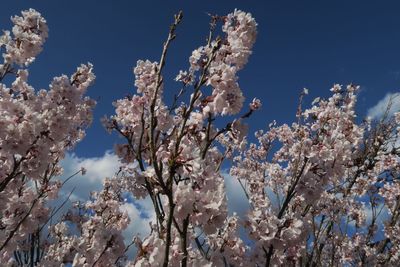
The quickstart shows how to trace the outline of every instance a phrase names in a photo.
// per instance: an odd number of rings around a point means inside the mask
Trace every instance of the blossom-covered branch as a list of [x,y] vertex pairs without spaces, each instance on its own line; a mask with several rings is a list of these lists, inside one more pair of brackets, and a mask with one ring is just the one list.
[[[121,180],[122,187],[137,198],[151,197],[157,218],[151,235],[138,243],[140,252],[132,264],[136,266],[160,266],[218,264],[224,262],[234,263],[236,258],[242,256],[243,248],[237,248],[235,253],[227,248],[222,248],[220,228],[236,218],[228,218],[223,176],[218,169],[224,157],[216,145],[217,140],[222,144],[234,143],[229,145],[229,149],[235,149],[241,145],[247,128],[243,127],[242,120],[250,116],[252,112],[260,107],[260,100],[253,100],[250,111],[219,130],[215,124],[219,116],[238,114],[242,107],[244,98],[239,87],[237,73],[246,63],[256,37],[256,24],[250,14],[237,10],[225,17],[212,16],[212,28],[206,45],[194,50],[189,59],[189,70],[181,71],[175,80],[183,84],[183,88],[177,93],[172,105],[174,109],[168,108],[164,101],[164,86],[162,74],[170,41],[175,38],[175,30],[182,18],[182,13],[176,15],[161,56],[160,63],[139,60],[135,69],[137,95],[116,101],[116,115],[104,120],[107,129],[117,131],[128,140],[126,144],[118,145],[116,151],[124,164],[123,169],[126,175]],[[191,86],[193,89],[188,102],[177,105],[177,101]],[[215,28],[218,22],[222,23],[222,36],[216,35]],[[230,226],[229,230],[232,235],[238,228]],[[197,232],[201,229],[206,237],[199,237]],[[238,245],[244,246],[240,238],[236,237]],[[200,238],[207,239],[206,243],[201,244]]]
[[[0,38],[0,48],[3,52],[4,62],[0,66],[0,134],[0,263],[4,264],[18,261],[18,257],[12,256],[30,251],[30,264],[38,263],[45,248],[42,244],[35,244],[41,234],[36,229],[43,229],[42,224],[47,222],[50,215],[47,201],[56,198],[62,183],[54,178],[63,172],[58,162],[64,157],[65,151],[70,149],[84,137],[86,127],[90,124],[92,117],[92,112],[95,102],[89,98],[84,96],[88,87],[92,84],[95,78],[92,64],[81,65],[71,77],[64,75],[54,78],[50,85],[49,90],[36,91],[28,82],[28,67],[42,50],[43,45],[48,36],[48,31],[46,20],[36,11],[32,9],[22,12],[22,16],[12,17],[13,27],[11,32],[6,30]],[[1,82],[6,75],[15,75],[10,85]],[[25,244],[28,236],[32,243]]]

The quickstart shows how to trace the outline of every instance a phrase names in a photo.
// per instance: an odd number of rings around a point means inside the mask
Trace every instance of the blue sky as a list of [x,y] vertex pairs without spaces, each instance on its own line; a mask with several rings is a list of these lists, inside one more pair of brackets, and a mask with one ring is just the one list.
[[178,30],[178,36],[172,46],[168,57],[165,76],[167,81],[165,92],[171,96],[179,89],[179,85],[171,80],[180,70],[188,66],[187,59],[193,49],[203,44],[208,30],[208,13],[224,15],[238,8],[252,13],[259,25],[258,39],[247,67],[239,73],[241,86],[248,103],[255,95],[263,101],[263,109],[249,119],[252,131],[262,128],[274,119],[281,123],[293,121],[296,108],[298,94],[304,86],[311,91],[306,101],[311,102],[316,96],[328,96],[332,83],[347,84],[351,82],[362,85],[357,108],[361,117],[389,92],[398,92],[400,78],[400,1],[258,1],[254,0],[196,1],[93,1],[53,1],[49,0],[33,1],[3,1],[0,11],[0,29],[7,29],[11,27],[10,17],[29,7],[35,8],[47,19],[50,31],[44,50],[31,67],[30,82],[36,89],[47,88],[50,81],[56,75],[72,73],[79,64],[89,61],[94,64],[97,78],[94,86],[90,88],[89,95],[98,101],[93,124],[84,140],[77,146],[75,153],[81,157],[98,157],[104,155],[104,151],[112,149],[118,139],[108,135],[100,123],[100,117],[113,114],[112,102],[134,92],[132,68],[138,59],[159,60],[162,43],[166,36],[173,14],[182,8],[185,20]]

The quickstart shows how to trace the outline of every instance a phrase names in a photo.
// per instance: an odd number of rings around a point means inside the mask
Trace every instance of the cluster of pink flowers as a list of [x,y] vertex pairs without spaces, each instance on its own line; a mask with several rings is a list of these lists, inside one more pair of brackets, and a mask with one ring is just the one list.
[[[155,209],[157,220],[152,227],[152,234],[137,244],[139,252],[137,257],[132,263],[136,266],[183,265],[219,265],[225,260],[232,264],[244,255],[245,249],[242,240],[233,234],[239,229],[238,218],[228,218],[224,182],[220,169],[222,162],[226,156],[216,146],[216,141],[227,142],[232,141],[237,145],[241,145],[247,128],[243,125],[241,117],[219,130],[214,122],[220,115],[237,114],[243,105],[244,98],[238,84],[237,73],[246,63],[256,36],[256,24],[250,14],[237,10],[226,17],[214,18],[216,22],[223,21],[222,37],[213,37],[215,28],[211,30],[207,44],[195,50],[189,60],[190,65],[189,70],[179,72],[176,81],[182,82],[185,88],[193,87],[189,102],[168,108],[163,101],[163,81],[162,72],[168,47],[175,36],[175,29],[181,19],[181,14],[176,16],[164,48],[160,62],[138,61],[134,73],[136,77],[135,84],[138,94],[115,102],[116,115],[103,121],[107,129],[118,131],[128,142],[117,146],[116,151],[124,164],[122,168],[124,174],[120,180],[121,186],[137,198],[150,197]],[[251,105],[250,113],[262,105],[256,98]],[[207,87],[211,87],[211,94],[207,95]],[[226,233],[219,232],[226,227]],[[175,97],[177,101],[182,92]],[[200,240],[207,244],[200,245]]]
[[[396,250],[399,244],[393,230],[398,228],[399,204],[398,191],[399,151],[395,144],[398,139],[397,122],[390,118],[372,126],[370,120],[357,125],[355,110],[357,87],[350,85],[344,90],[339,84],[332,88],[333,95],[327,100],[316,98],[311,108],[300,112],[299,121],[290,125],[277,126],[273,122],[267,132],[260,131],[256,133],[258,144],[250,144],[249,148],[235,157],[235,164],[231,169],[231,175],[236,176],[244,186],[251,208],[243,225],[255,243],[248,254],[253,265],[343,265],[396,265],[398,254]],[[389,211],[388,218],[382,218],[385,210]],[[380,231],[387,237],[382,239]],[[390,178],[384,178],[387,174]],[[371,218],[367,218],[369,212]]]
[[[125,259],[125,247],[122,231],[126,228],[130,221],[126,212],[121,209],[123,202],[120,188],[116,186],[112,179],[106,179],[104,182],[104,188],[100,193],[93,192],[90,201],[84,204],[78,203],[64,216],[62,221],[52,226],[50,243],[46,248],[46,253],[44,257],[41,261],[41,266],[58,266],[62,263],[66,263],[70,262],[74,266],[84,267],[85,266],[112,266]],[[74,233],[74,227],[78,231]]]
[[[81,65],[71,77],[64,75],[54,78],[47,90],[36,91],[28,82],[28,70],[24,68],[19,68],[30,64],[41,50],[48,31],[46,22],[40,14],[34,10],[22,11],[22,17],[16,16],[12,18],[14,25],[12,34],[6,30],[0,40],[0,48],[4,50],[3,57],[5,62],[0,65],[0,217],[0,262],[5,263],[16,260],[13,255],[14,251],[26,249],[25,241],[32,236],[49,220],[50,210],[46,204],[48,199],[55,199],[61,186],[61,182],[55,178],[63,172],[58,163],[64,156],[66,150],[73,148],[75,144],[83,138],[86,128],[92,120],[92,112],[95,102],[89,98],[84,96],[87,89],[95,79],[92,64]],[[7,75],[15,75],[14,81],[9,86],[1,81]]]
[[[224,18],[224,23],[222,29],[225,34],[224,38],[213,41],[209,40],[209,44],[194,50],[189,60],[190,64],[189,73],[193,76],[198,71],[204,70],[204,66],[207,66],[207,76],[203,83],[212,87],[212,94],[205,100],[203,112],[206,117],[208,113],[227,115],[237,114],[241,110],[244,99],[242,92],[237,81],[238,80],[237,73],[246,64],[256,37],[257,32],[256,29],[257,25],[251,14],[236,10]],[[216,47],[218,48],[212,59],[209,56]]]
[[[355,109],[358,87],[334,85],[329,99],[316,98],[309,109],[302,110],[302,102],[308,93],[308,88],[302,91],[295,121],[292,125],[271,123],[267,131],[256,131],[256,144],[248,141],[246,119],[263,106],[256,97],[249,104],[248,109],[241,116],[244,98],[238,82],[238,73],[248,61],[257,33],[257,24],[249,13],[238,10],[224,17],[212,16],[209,37],[206,44],[194,50],[189,58],[189,69],[179,71],[175,80],[183,85],[170,106],[166,104],[163,72],[167,62],[168,48],[176,37],[176,30],[183,17],[182,13],[175,15],[159,61],[139,60],[134,70],[137,93],[115,102],[115,115],[102,119],[107,131],[115,131],[124,138],[124,143],[116,145],[115,151],[121,162],[121,169],[113,178],[105,178],[101,192],[93,192],[87,202],[77,202],[57,222],[48,223],[54,217],[47,200],[56,199],[63,183],[56,178],[63,172],[59,164],[65,153],[84,137],[86,128],[90,123],[95,102],[84,95],[95,78],[92,64],[81,65],[71,77],[63,75],[53,79],[48,90],[35,91],[28,83],[28,67],[42,49],[48,31],[46,22],[37,11],[31,9],[13,18],[12,34],[6,30],[0,38],[0,49],[4,50],[4,62],[0,66],[0,188],[0,263],[5,266],[62,266],[70,264],[74,266],[316,266],[396,266],[400,258],[400,160],[399,155],[400,113],[384,117],[378,122],[364,121],[358,124]],[[156,214],[148,236],[134,238],[129,246],[123,238],[130,221],[126,208],[131,199],[150,199]],[[249,210],[244,216],[229,215],[224,180],[237,178],[248,200]],[[233,160],[229,178],[220,168],[227,159]],[[224,127],[220,127],[221,117],[227,115],[235,116]],[[132,244],[138,251],[132,260],[127,253]],[[8,85],[2,82],[5,75],[14,75],[15,79]],[[81,168],[77,173],[85,174],[87,169]],[[190,96],[183,97],[190,90]]]
[[3,55],[4,63],[9,64],[15,63],[21,66],[26,66],[33,62],[35,58],[42,50],[42,46],[47,38],[48,36],[48,28],[45,19],[37,12],[33,8],[26,11],[22,11],[22,17],[16,16],[11,18],[14,25],[12,29],[12,36],[10,31],[4,31],[4,34],[0,38],[0,46],[4,46],[6,51]]

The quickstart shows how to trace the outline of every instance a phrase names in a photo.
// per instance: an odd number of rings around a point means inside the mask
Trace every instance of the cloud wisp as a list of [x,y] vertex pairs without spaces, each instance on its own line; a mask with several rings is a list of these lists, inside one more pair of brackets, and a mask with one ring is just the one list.
[[[400,93],[387,93],[384,98],[383,98],[374,106],[367,110],[367,116],[372,117],[370,118],[378,120],[383,117],[387,111],[388,111],[388,116],[392,115],[396,112],[400,110]],[[388,109],[390,103],[390,109],[388,110]]]
[[[72,202],[79,201],[83,202],[88,200],[91,192],[102,190],[104,179],[113,177],[119,170],[121,164],[115,154],[107,150],[102,157],[82,158],[73,153],[67,153],[61,164],[64,170],[63,174],[60,178],[61,181],[64,181],[73,174],[80,170],[82,166],[86,171],[85,176],[80,173],[70,179],[65,183],[60,192],[60,197],[49,205],[56,207],[60,206],[63,201],[67,199],[69,194],[73,191],[69,200],[57,214],[54,218],[57,222],[65,212],[72,206]],[[134,200],[128,197],[126,201],[121,207],[122,210],[127,212],[131,221],[128,227],[123,234],[125,238],[125,243],[128,245],[137,234],[142,238],[148,235],[150,231],[149,223],[156,217],[152,208],[150,199],[138,200]],[[133,254],[131,252],[127,254]]]

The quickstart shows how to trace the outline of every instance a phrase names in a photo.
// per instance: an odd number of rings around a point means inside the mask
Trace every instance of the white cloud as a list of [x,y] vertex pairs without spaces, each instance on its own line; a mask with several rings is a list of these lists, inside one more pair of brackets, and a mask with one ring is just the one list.
[[[65,183],[60,192],[58,200],[51,202],[51,206],[58,207],[68,196],[70,192],[74,189],[69,202],[62,208],[54,218],[53,222],[58,220],[71,206],[73,201],[88,201],[91,191],[98,191],[102,190],[104,178],[113,177],[116,172],[118,172],[120,165],[118,158],[114,153],[108,151],[101,157],[96,157],[88,158],[80,157],[72,153],[67,153],[65,158],[60,162],[64,170],[63,175],[58,179],[64,181],[83,167],[87,170],[85,175],[78,174]],[[123,234],[125,238],[125,243],[129,244],[134,236],[138,235],[142,238],[146,237],[150,231],[149,222],[153,221],[155,217],[154,211],[152,205],[151,200],[149,198],[142,200],[133,200],[129,199],[128,202],[122,205],[120,209],[127,212],[131,221],[128,227]],[[135,249],[133,246],[129,253],[131,257],[134,253]]]
[[391,102],[391,107],[389,111],[389,116],[393,115],[396,112],[400,110],[400,93],[387,93],[384,98],[381,99],[376,105],[372,107],[368,110],[367,115],[373,119],[380,119],[385,113],[390,102]]
[[[123,233],[125,240],[125,244],[128,245],[132,242],[134,237],[138,236],[142,239],[150,234],[150,222],[155,222],[155,214],[150,198],[145,198],[147,199],[136,201],[133,203],[126,203],[121,206],[121,210],[126,211],[131,221],[129,225]],[[135,246],[131,246],[127,254],[128,258],[132,259],[136,253],[137,249]]]
[[[73,191],[69,199],[53,218],[53,222],[56,221],[71,208],[73,201],[88,201],[91,191],[100,191],[102,188],[103,182],[106,177],[112,177],[119,169],[120,164],[116,155],[108,151],[101,157],[82,158],[73,153],[67,153],[64,159],[60,163],[63,169],[63,174],[58,179],[66,182],[60,190],[58,199],[50,202],[50,206],[57,208],[66,200],[72,191]],[[83,166],[86,170],[85,176],[80,173],[77,174],[71,178],[69,177],[81,169]]]
[[126,203],[121,206],[122,210],[127,212],[130,218],[131,222],[127,229],[125,231],[125,235],[131,239],[127,241],[132,240],[132,237],[138,235],[142,238],[147,236],[150,232],[149,223],[155,219],[155,214],[152,210],[149,214],[149,210],[146,210],[146,216],[143,211],[146,205],[140,202],[149,202],[150,200],[148,199],[143,201],[135,201],[135,204],[131,203]]
[[238,178],[233,177],[230,175],[225,171],[223,171],[224,180],[225,180],[226,193],[227,197],[228,209],[229,213],[231,213],[235,212],[240,216],[241,216],[243,219],[249,209],[249,202],[240,184],[237,179]]
[[74,192],[71,198],[73,200],[87,200],[91,191],[98,191],[102,189],[102,184],[105,178],[113,176],[119,169],[120,164],[116,155],[108,151],[101,157],[85,158],[81,158],[74,154],[68,153],[61,163],[65,173],[60,177],[63,181],[76,172],[83,166],[87,171],[85,175],[78,174],[67,182],[63,187],[62,192],[67,195],[75,186]]

